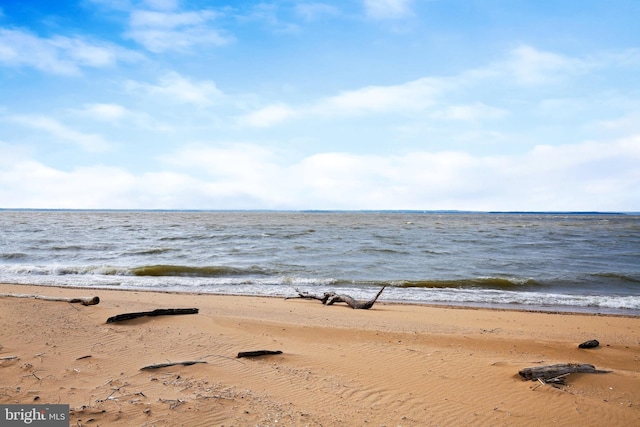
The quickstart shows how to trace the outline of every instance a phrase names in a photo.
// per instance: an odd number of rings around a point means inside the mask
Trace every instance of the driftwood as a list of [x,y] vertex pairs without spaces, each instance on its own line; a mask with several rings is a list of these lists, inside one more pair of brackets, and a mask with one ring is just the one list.
[[552,382],[552,380],[559,378],[563,378],[572,373],[606,373],[611,371],[597,370],[593,365],[587,364],[556,364],[554,365],[550,365],[526,368],[520,371],[519,370],[519,375],[526,380],[541,380],[545,382]]
[[4,357],[0,357],[0,361],[16,360],[19,358],[16,356],[2,356]]
[[149,370],[162,368],[172,366],[181,365],[185,366],[189,366],[200,363],[208,363],[205,361],[198,360],[194,361],[190,361],[172,362],[156,364],[150,365],[140,368],[140,370]]
[[112,323],[122,321],[129,320],[146,316],[176,315],[191,314],[197,314],[200,310],[196,308],[178,308],[176,309],[156,309],[152,311],[140,312],[126,313],[114,316],[107,319],[106,323]]
[[282,354],[282,351],[278,350],[274,351],[270,350],[256,350],[258,351],[253,351],[239,352],[237,356],[237,358],[250,357],[256,357],[266,355],[273,355]]
[[384,285],[374,298],[368,301],[358,301],[348,295],[341,294],[337,294],[334,292],[325,292],[322,296],[310,294],[306,292],[302,292],[296,288],[295,290],[298,294],[298,298],[318,300],[322,302],[325,305],[332,305],[335,303],[343,302],[354,309],[370,309],[375,303],[386,287],[386,285]]
[[80,297],[76,298],[60,297],[54,297],[32,294],[0,294],[0,297],[30,298],[49,301],[58,301],[72,303],[80,303],[86,306],[91,305],[95,305],[99,304],[100,300],[99,296],[89,297]]

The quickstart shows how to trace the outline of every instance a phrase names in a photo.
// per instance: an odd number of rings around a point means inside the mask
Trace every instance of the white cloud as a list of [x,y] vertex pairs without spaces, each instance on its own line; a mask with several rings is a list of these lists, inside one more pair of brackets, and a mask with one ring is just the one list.
[[281,103],[271,104],[243,116],[239,120],[241,124],[258,127],[265,127],[275,125],[295,117],[307,116],[328,117],[341,117],[383,113],[388,114],[407,113],[421,111],[433,105],[437,96],[444,90],[447,84],[444,80],[424,78],[397,85],[379,86],[370,86],[340,93],[336,95],[322,98],[308,105],[294,107]]
[[481,67],[465,71],[456,76],[455,80],[458,85],[470,86],[492,82],[496,82],[504,86],[514,83],[524,88],[567,82],[567,79],[586,74],[596,68],[621,65],[626,56],[621,56],[615,61],[608,55],[585,57],[575,57],[538,49],[532,46],[522,44],[510,50],[505,58],[493,62]]
[[5,167],[13,164],[18,162],[30,157],[33,153],[32,148],[22,145],[14,145],[4,142],[0,139],[0,153],[2,153],[2,156],[0,156],[0,167]]
[[109,104],[100,103],[88,105],[84,111],[86,113],[92,117],[97,120],[110,122],[114,121],[118,121],[130,114],[128,110],[124,107],[120,105],[116,104]]
[[197,27],[205,24],[209,21],[214,19],[217,15],[212,11],[187,12],[171,13],[154,11],[140,10],[136,10],[131,13],[130,18],[130,25],[135,28],[145,28],[170,29],[184,27]]
[[253,144],[230,144],[224,147],[196,144],[165,155],[160,159],[163,170],[152,173],[133,174],[122,169],[97,165],[64,172],[29,159],[29,153],[17,151],[6,145],[0,147],[9,157],[0,161],[0,198],[11,202],[2,207],[121,208],[188,208],[219,209],[250,208],[303,209],[444,209],[497,210],[604,210],[639,211],[637,190],[640,186],[640,135],[619,140],[559,146],[539,146],[526,153],[508,156],[476,156],[461,152],[412,152],[401,155],[363,155],[336,152],[318,153],[288,164],[268,149]]
[[507,58],[484,67],[464,74],[464,76],[469,77],[473,80],[483,80],[488,78],[499,79],[512,79],[518,84],[531,86],[557,83],[569,77],[580,75],[600,65],[599,61],[593,58],[578,58],[547,51],[543,51],[528,45],[520,45],[511,50]]
[[384,86],[370,86],[351,91],[347,91],[332,97],[324,98],[311,108],[316,112],[327,115],[342,114],[353,114],[377,112],[395,112],[420,110],[433,105],[435,96],[445,88],[442,80],[427,78],[421,78],[404,84]]
[[602,128],[608,130],[616,132],[624,132],[628,134],[640,133],[640,111],[631,111],[623,116],[614,119],[598,121],[597,126]]
[[367,16],[368,16],[374,19],[392,19],[403,18],[411,15],[412,13],[411,7],[413,3],[413,0],[364,0],[364,5]]
[[[613,66],[605,60],[613,58],[609,55],[584,59],[539,50],[527,45],[521,45],[514,49],[504,58],[481,67],[464,71],[456,75],[441,77],[426,77],[390,85],[372,85],[345,91],[298,105],[291,105],[284,102],[274,102],[241,117],[240,122],[249,126],[264,127],[275,125],[294,118],[313,117],[328,118],[380,114],[404,114],[425,113],[418,117],[445,120],[474,121],[500,119],[512,113],[507,109],[486,104],[482,99],[487,99],[486,91],[491,90],[492,103],[502,103],[525,102],[541,86],[563,82],[599,67]],[[627,64],[632,54],[616,56],[622,65]],[[539,105],[546,108],[556,101],[541,100]],[[583,100],[577,97],[573,109],[575,113]],[[469,100],[461,104],[452,102],[460,98]]]
[[160,78],[157,85],[132,81],[126,83],[127,90],[143,93],[162,98],[173,102],[193,104],[204,106],[212,105],[222,100],[225,96],[217,87],[213,81],[206,80],[194,82],[175,72],[170,72]]
[[281,164],[278,157],[262,147],[249,145],[230,145],[222,149],[194,146],[166,157],[175,165],[179,164],[182,169],[206,171],[210,178],[204,178],[208,188],[226,196],[233,194],[244,195],[259,204],[252,207],[352,209],[382,209],[386,208],[427,209],[526,210],[638,210],[638,202],[633,189],[640,185],[640,172],[636,167],[640,160],[640,136],[608,142],[590,142],[556,147],[540,146],[524,154],[508,156],[475,156],[461,152],[413,152],[403,155],[381,156],[333,152],[315,154],[288,165]]
[[470,105],[455,105],[446,107],[443,109],[435,112],[430,116],[433,118],[446,120],[475,121],[489,119],[499,119],[504,117],[509,114],[506,110],[488,106],[480,102]]
[[482,68],[475,69],[447,78],[426,77],[394,85],[374,85],[347,91],[320,99],[310,104],[294,107],[281,103],[276,103],[262,108],[242,118],[245,124],[262,127],[277,124],[294,117],[306,115],[313,115],[326,117],[382,113],[395,114],[424,111],[435,109],[436,111],[429,113],[429,117],[438,119],[471,121],[502,118],[509,113],[505,109],[489,106],[479,101],[463,105],[442,105],[442,98],[448,93],[479,87],[490,81],[504,82],[513,79],[518,83],[527,85],[547,83],[555,80],[559,77],[584,70],[590,66],[587,62],[547,52],[543,52],[527,46],[520,46],[512,52],[506,60],[494,63]]
[[165,121],[160,121],[154,118],[146,112],[130,110],[119,104],[98,103],[85,105],[83,109],[78,109],[70,110],[73,115],[84,120],[88,119],[108,123],[111,125],[138,129],[151,130],[155,132],[164,132],[173,130],[173,126]]
[[250,144],[234,143],[221,147],[204,144],[192,144],[168,156],[159,158],[166,164],[186,170],[192,170],[196,169],[203,172],[208,176],[215,177],[235,187],[240,183],[247,183],[251,185],[259,184],[262,180],[270,178],[275,172],[275,155],[265,148]]
[[[100,208],[109,205],[115,207],[126,207],[130,202],[130,196],[127,189],[131,187],[135,180],[135,176],[116,168],[107,168],[99,166],[88,168],[80,168],[69,172],[61,171],[25,157],[14,156],[11,162],[4,163],[0,160],[0,200],[3,200],[3,207],[10,208],[75,208],[79,207]],[[0,142],[0,148],[5,149]]]
[[217,14],[211,10],[206,10],[183,12],[173,12],[142,10],[135,10],[131,12],[129,23],[129,30],[124,34],[154,53],[159,53],[167,51],[184,51],[198,45],[223,45],[228,43],[231,39],[222,35],[219,30],[211,26],[210,22],[216,18]]
[[308,21],[312,21],[326,16],[334,16],[340,13],[339,9],[334,6],[324,3],[314,2],[309,3],[299,3],[295,5],[295,12],[304,19]]
[[72,143],[86,151],[95,152],[99,152],[104,151],[110,148],[110,144],[101,136],[97,134],[87,133],[82,133],[67,126],[54,119],[43,116],[35,116],[19,115],[8,118],[15,122],[34,129],[42,130],[55,137],[61,140]]
[[244,116],[240,117],[239,122],[242,125],[246,125],[254,127],[268,127],[282,122],[296,115],[296,111],[284,104],[279,103],[267,106]]
[[27,31],[17,30],[0,29],[0,62],[13,66],[30,66],[45,72],[67,75],[79,75],[83,67],[103,67],[114,66],[118,61],[127,60],[136,60],[139,56],[122,48],[106,43],[93,43],[77,37],[73,38],[61,36],[49,38],[41,38]]
[[278,13],[283,2],[259,2],[252,6],[248,13],[238,18],[242,21],[246,23],[256,22],[267,26],[274,31],[280,33],[294,33],[298,31],[299,27],[298,25],[283,21],[279,18]]
[[637,66],[640,62],[640,48],[628,48],[630,49],[625,49],[618,52],[608,53],[603,54],[599,59],[602,62],[619,64],[623,66]]
[[524,45],[516,48],[512,52],[512,59],[508,66],[515,77],[520,83],[529,84],[534,84],[545,83],[555,78],[556,76],[568,73],[576,73],[587,65],[582,61],[569,58],[565,56],[549,52],[540,51],[532,47]]

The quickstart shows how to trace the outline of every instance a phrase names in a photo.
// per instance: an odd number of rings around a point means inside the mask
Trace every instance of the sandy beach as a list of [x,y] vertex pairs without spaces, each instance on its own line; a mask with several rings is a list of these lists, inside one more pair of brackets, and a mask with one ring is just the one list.
[[[369,310],[353,310],[344,305],[326,306],[312,300],[104,290],[13,285],[0,285],[0,294],[36,294],[54,297],[100,297],[100,304],[91,306],[26,298],[0,297],[0,403],[61,403],[71,405],[71,426],[449,426],[453,425],[520,426],[558,425],[619,426],[640,425],[640,317],[566,314],[388,304],[379,303]],[[526,381],[517,374],[521,369],[560,363],[590,364],[609,373],[572,373],[565,380],[565,386]],[[159,308],[199,308],[199,314],[149,317],[107,324],[108,317],[129,312],[149,311]],[[239,351],[277,350],[283,353],[252,358],[236,358]],[[207,362],[144,370],[144,366],[185,361]],[[578,343],[595,338],[601,343],[596,349],[579,349]]]

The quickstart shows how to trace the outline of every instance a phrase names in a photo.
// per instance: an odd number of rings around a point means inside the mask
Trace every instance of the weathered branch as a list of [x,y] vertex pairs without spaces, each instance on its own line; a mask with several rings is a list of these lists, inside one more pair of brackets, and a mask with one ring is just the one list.
[[298,294],[298,296],[292,297],[286,297],[285,300],[288,299],[298,298],[305,299],[319,300],[323,302],[323,305],[326,301],[326,299],[322,296],[314,295],[307,292],[300,291],[297,287],[295,290]]
[[122,321],[129,320],[146,316],[176,315],[191,314],[197,314],[200,310],[196,308],[178,308],[176,309],[156,309],[152,311],[126,313],[114,316],[107,319],[106,323],[112,323]]
[[302,292],[296,288],[299,298],[319,300],[325,305],[332,305],[335,303],[343,302],[354,309],[370,309],[375,303],[386,287],[386,284],[380,290],[374,298],[368,301],[359,301],[348,295],[341,294],[337,294],[334,292],[326,292],[321,296],[310,294],[306,292]]
[[150,365],[140,368],[140,370],[149,370],[162,368],[172,366],[178,365],[189,366],[200,363],[208,363],[205,361],[197,360],[195,361],[190,361],[172,362],[156,364]]
[[270,350],[256,350],[258,351],[253,351],[239,352],[237,356],[237,358],[250,357],[256,357],[266,355],[273,355],[282,354],[282,351],[278,350],[274,351]]
[[554,379],[560,377],[573,373],[606,373],[611,371],[597,370],[593,365],[587,364],[557,364],[553,365],[526,368],[520,371],[519,370],[519,375],[526,380],[536,380],[540,379],[549,382]]
[[99,296],[89,297],[80,297],[76,298],[60,297],[53,297],[34,294],[0,294],[0,297],[30,298],[49,301],[58,301],[72,303],[80,303],[86,306],[99,304],[100,300]]
[[16,356],[2,356],[4,357],[0,357],[0,361],[16,360],[19,358]]

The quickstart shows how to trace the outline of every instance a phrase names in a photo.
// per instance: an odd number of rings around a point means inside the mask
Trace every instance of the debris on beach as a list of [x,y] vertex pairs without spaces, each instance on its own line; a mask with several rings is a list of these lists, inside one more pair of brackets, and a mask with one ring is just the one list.
[[140,312],[126,313],[110,317],[107,319],[106,323],[112,323],[122,321],[129,320],[146,316],[152,316],[177,315],[194,314],[198,314],[199,309],[195,308],[171,308],[167,309],[157,309],[150,311]]
[[564,384],[564,381],[567,376],[572,373],[607,373],[612,371],[597,370],[593,365],[587,364],[579,364],[567,363],[565,364],[560,364],[532,367],[526,368],[519,371],[519,375],[525,380],[538,381],[544,384]]
[[600,343],[599,342],[598,340],[594,339],[583,342],[584,343],[580,343],[578,347],[584,349],[589,349],[598,347]]
[[295,289],[298,294],[298,297],[288,297],[285,299],[296,298],[319,300],[325,305],[332,305],[335,303],[343,302],[354,309],[370,309],[375,303],[386,287],[386,285],[384,285],[374,298],[368,301],[359,301],[348,295],[341,294],[337,294],[334,292],[325,292],[322,296],[310,294],[307,292],[303,292],[297,289]]
[[100,300],[99,296],[89,297],[82,297],[72,298],[64,297],[55,297],[33,294],[0,294],[0,297],[30,298],[41,300],[50,301],[58,301],[72,303],[80,303],[86,306],[91,305],[95,305],[99,304]]
[[275,355],[282,354],[283,352],[279,350],[259,350],[255,351],[251,351],[239,352],[236,357],[237,358],[251,357],[255,357],[267,355]]
[[188,361],[174,362],[162,363],[150,365],[140,368],[140,370],[147,370],[158,369],[166,367],[174,366],[179,365],[185,366],[189,366],[200,363],[208,363],[205,361],[199,360],[196,360],[192,361]]

